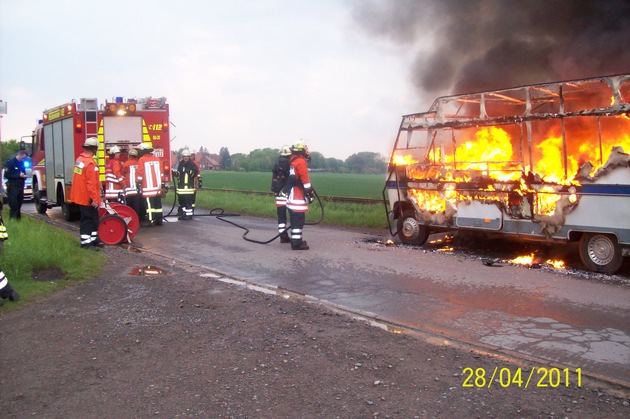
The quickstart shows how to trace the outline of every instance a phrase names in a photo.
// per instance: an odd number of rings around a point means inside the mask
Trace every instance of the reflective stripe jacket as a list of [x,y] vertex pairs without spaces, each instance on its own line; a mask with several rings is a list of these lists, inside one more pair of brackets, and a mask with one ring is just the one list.
[[85,153],[80,154],[75,163],[74,168],[70,201],[79,205],[88,206],[94,201],[100,205],[101,199],[101,185],[99,177],[99,169],[93,157]]
[[136,178],[142,187],[142,197],[153,197],[161,195],[162,178],[161,167],[161,162],[159,158],[151,154],[145,154],[138,159],[138,167],[136,173]]
[[186,161],[182,159],[179,163],[177,171],[178,173],[178,181],[176,186],[178,195],[189,194],[193,194],[195,186],[195,180],[199,173],[198,170],[198,166],[194,162],[190,160]]
[[117,159],[108,159],[106,162],[105,192],[105,199],[117,199],[120,192],[124,194],[124,178],[122,174],[120,161]]
[[129,157],[127,161],[123,165],[122,170],[122,174],[124,178],[125,188],[125,192],[126,196],[136,196],[138,193],[137,189],[136,176],[137,169],[138,165],[138,160],[134,157]]
[[309,210],[308,204],[305,198],[304,189],[311,189],[311,185],[308,173],[307,163],[305,157],[301,155],[292,155],[290,162],[290,172],[289,176],[295,176],[295,182],[290,191],[287,202],[286,207],[295,212],[308,212]]

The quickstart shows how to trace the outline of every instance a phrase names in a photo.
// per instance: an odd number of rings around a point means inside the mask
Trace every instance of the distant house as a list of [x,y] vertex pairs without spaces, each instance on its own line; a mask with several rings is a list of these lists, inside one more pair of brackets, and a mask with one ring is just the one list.
[[198,163],[202,170],[221,170],[220,163],[211,156],[205,156],[200,153],[195,153],[194,157],[196,162]]
[[[200,153],[195,153],[190,157],[194,157],[194,161],[198,163],[202,171],[207,170],[221,170],[220,159],[218,155],[214,155],[206,156]],[[171,165],[175,170],[178,166],[180,159],[175,151],[171,155]]]

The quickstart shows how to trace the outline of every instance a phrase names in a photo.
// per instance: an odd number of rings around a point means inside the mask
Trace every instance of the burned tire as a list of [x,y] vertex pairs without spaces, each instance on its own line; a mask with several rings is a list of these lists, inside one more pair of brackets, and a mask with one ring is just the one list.
[[579,247],[580,257],[583,263],[590,271],[608,274],[615,274],[620,268],[623,261],[622,251],[615,236],[610,234],[586,233],[581,236]]
[[420,223],[415,217],[415,212],[407,209],[398,220],[397,226],[398,232],[398,236],[403,244],[422,246],[427,241],[429,234],[429,229],[425,225]]

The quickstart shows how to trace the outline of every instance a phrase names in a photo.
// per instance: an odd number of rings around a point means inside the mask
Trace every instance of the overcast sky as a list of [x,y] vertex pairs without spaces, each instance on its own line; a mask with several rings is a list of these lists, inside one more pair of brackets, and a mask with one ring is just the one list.
[[266,147],[277,148],[301,138],[305,139],[311,150],[342,159],[363,150],[389,155],[401,115],[426,110],[431,101],[423,101],[411,86],[409,69],[413,56],[407,47],[370,36],[352,17],[353,2],[345,0],[167,0],[136,1],[28,0],[0,0],[0,98],[8,104],[8,112],[1,120],[2,141],[29,135],[44,109],[86,97],[97,97],[100,103],[117,96],[131,97],[166,96],[170,105],[173,126],[170,132],[173,148],[205,146],[213,154],[225,145],[232,154]]
[[203,146],[214,153],[227,146],[231,154],[249,152],[258,148],[278,148],[303,137],[312,151],[342,159],[364,150],[389,155],[402,115],[426,111],[437,96],[630,72],[630,3],[626,0],[163,0],[92,1],[78,0],[0,0],[0,98],[8,103],[8,114],[1,119],[2,140],[29,135],[43,110],[85,97],[103,101],[117,97],[167,97],[171,107],[173,149]]

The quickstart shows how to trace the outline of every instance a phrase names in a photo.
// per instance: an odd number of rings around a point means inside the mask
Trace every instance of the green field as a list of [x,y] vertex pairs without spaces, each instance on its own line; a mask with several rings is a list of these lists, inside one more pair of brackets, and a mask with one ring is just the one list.
[[[386,176],[382,174],[346,174],[317,172],[309,174],[313,186],[320,196],[331,196],[381,199]],[[202,175],[204,188],[218,188],[262,192],[270,192],[271,173],[259,172],[204,171]]]

